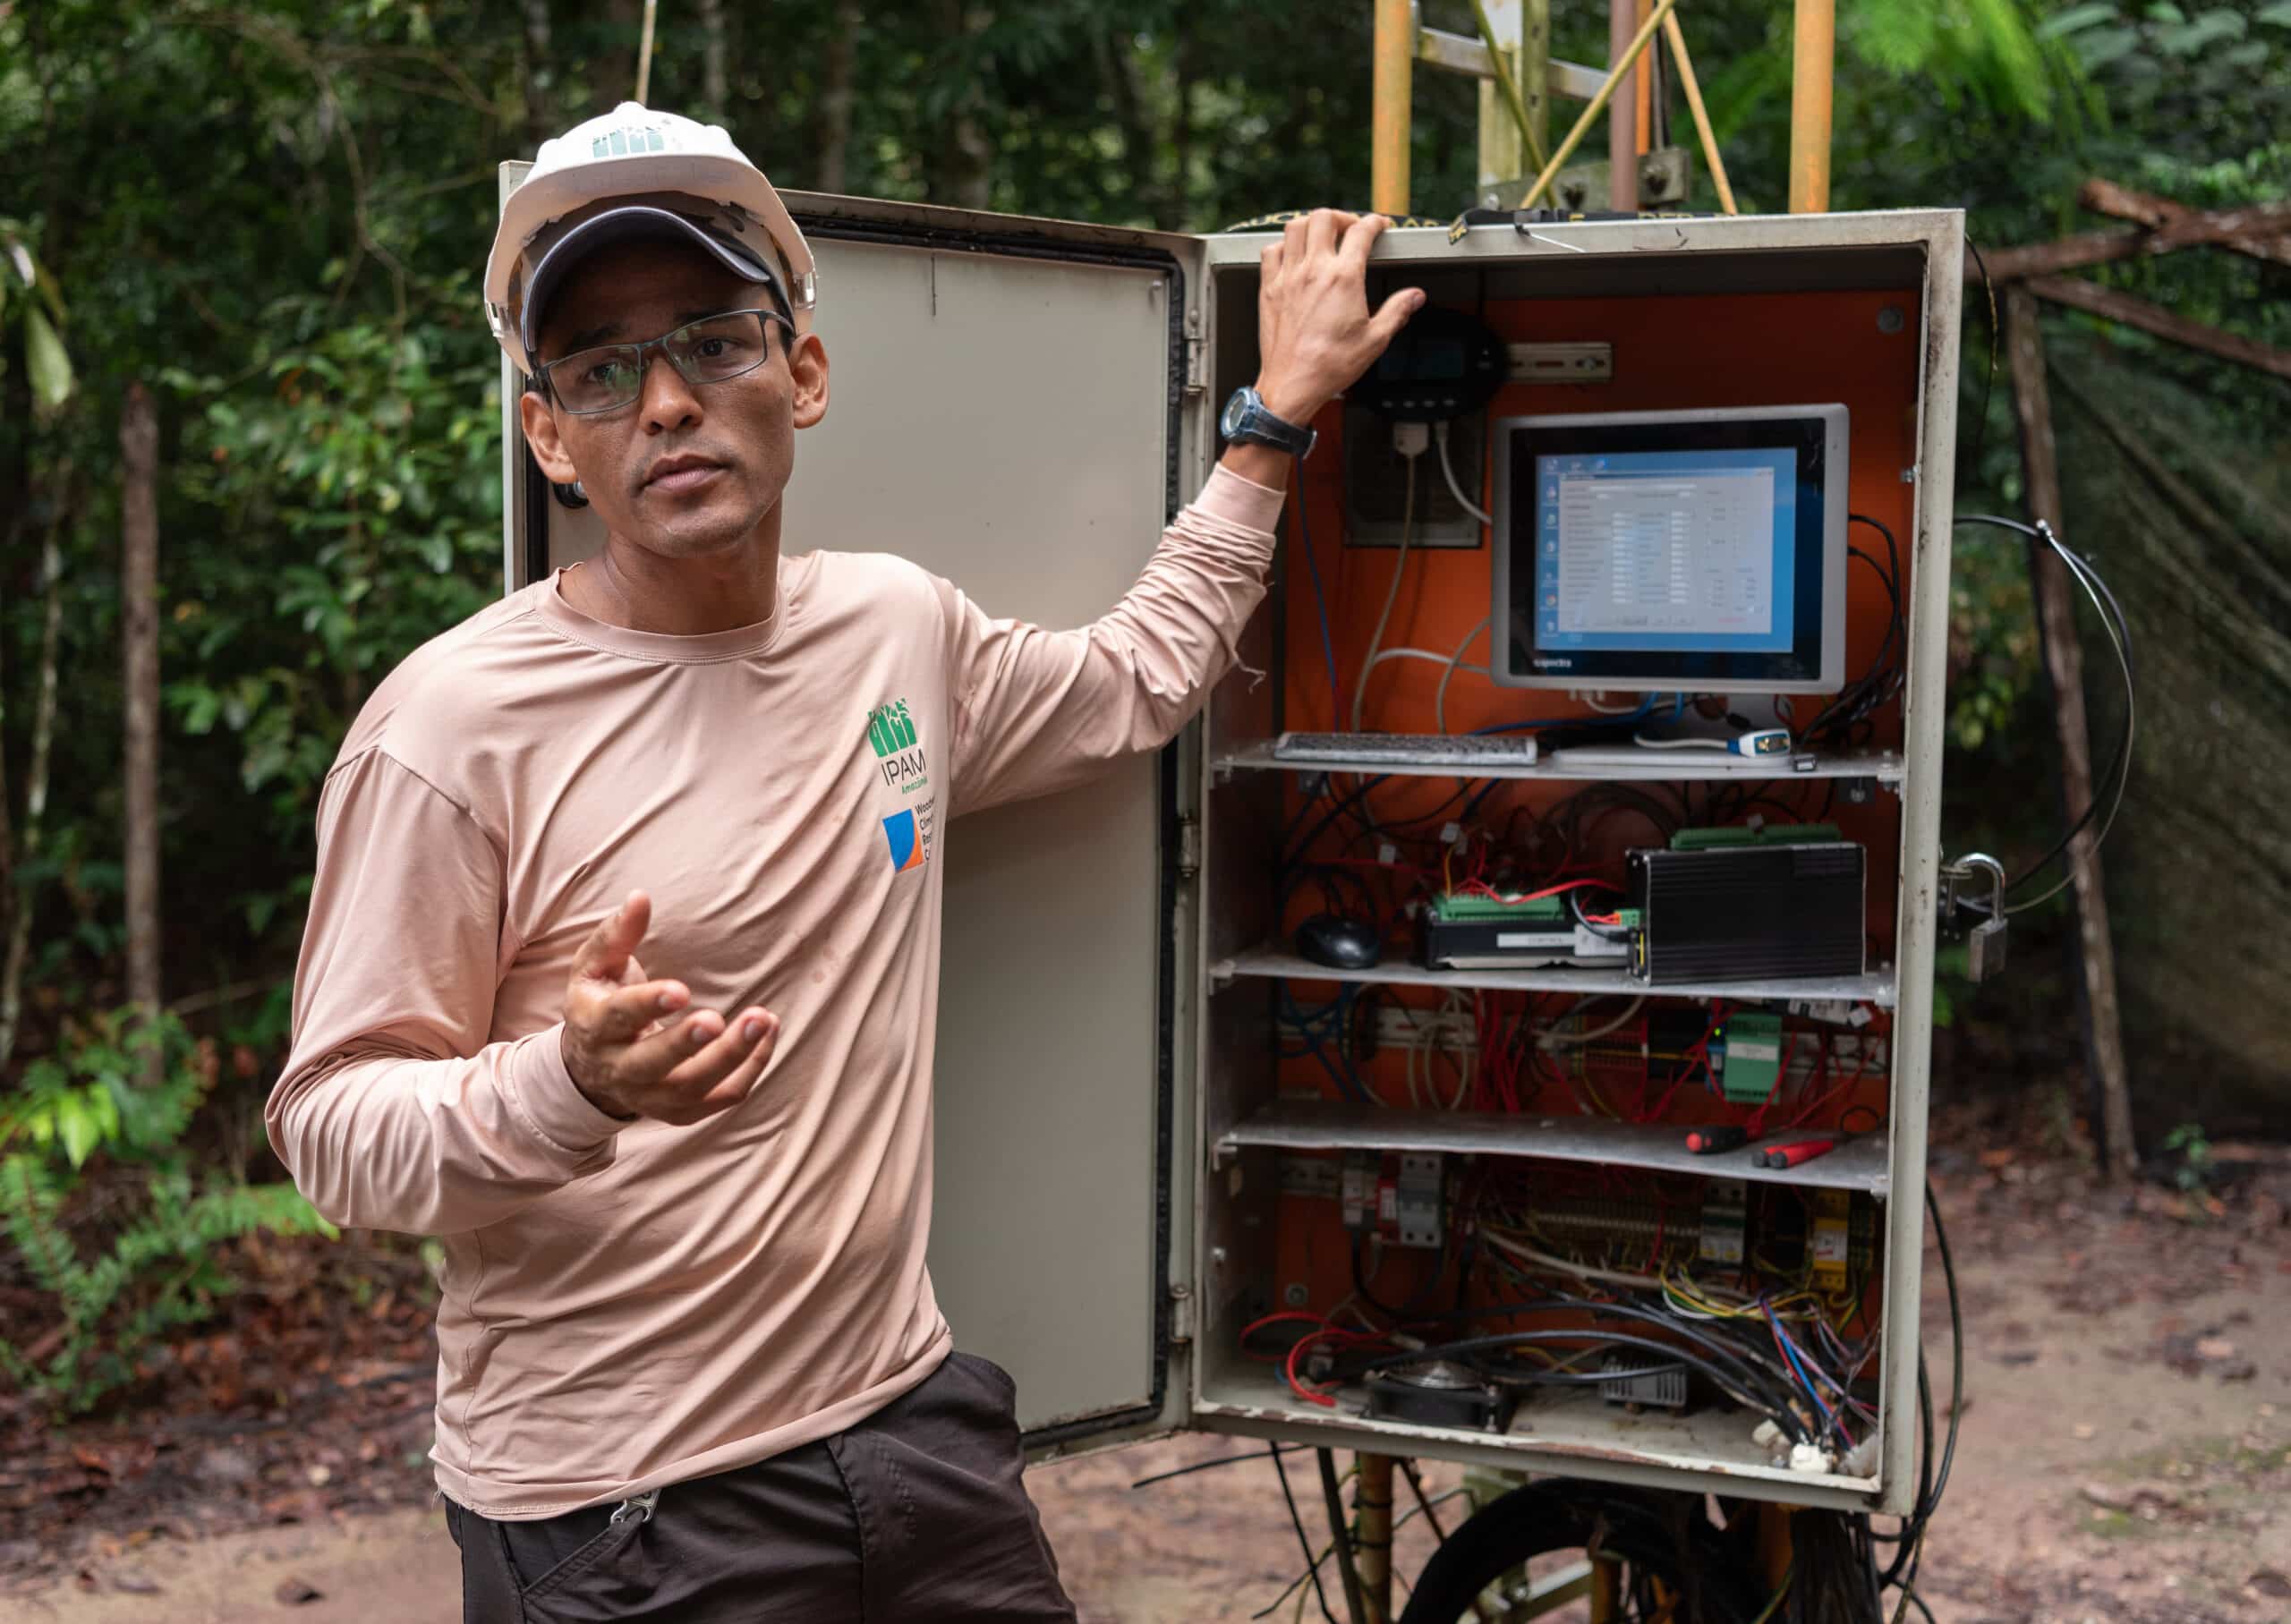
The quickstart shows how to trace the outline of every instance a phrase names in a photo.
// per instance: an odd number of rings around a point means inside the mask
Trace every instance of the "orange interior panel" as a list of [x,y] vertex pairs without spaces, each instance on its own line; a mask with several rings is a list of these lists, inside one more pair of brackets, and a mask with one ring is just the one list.
[[[1612,382],[1506,387],[1481,421],[1512,415],[1844,403],[1850,410],[1850,507],[1892,530],[1904,600],[1912,564],[1915,410],[1921,384],[1918,293],[1905,290],[1491,302],[1479,315],[1507,342],[1604,341],[1613,346]],[[1321,446],[1303,465],[1302,493],[1347,710],[1394,568],[1396,548],[1345,547],[1345,412],[1333,405],[1318,420]],[[1891,959],[1899,853],[1899,802],[1889,788],[1851,805],[1835,780],[1783,778],[1764,788],[1754,810],[1769,821],[1831,821],[1867,850],[1867,915],[1872,965]],[[1383,644],[1450,653],[1490,609],[1492,552],[1482,546],[1411,548]],[[1316,1313],[1353,1291],[1351,1243],[1333,1200],[1289,1196],[1280,1202],[1279,1280],[1306,1284]],[[1311,576],[1291,551],[1285,605],[1284,727],[1342,731],[1350,721],[1333,709]],[[1614,1116],[1679,1127],[1744,1116],[1668,1062],[1648,1061],[1635,1078],[1627,1065],[1589,1094]],[[1347,864],[1384,907],[1446,883],[1436,871],[1436,821],[1388,863],[1333,827],[1310,848],[1313,859]],[[1486,677],[1460,672],[1447,687],[1444,720],[1451,733],[1532,718],[1593,716],[1563,692],[1498,688]],[[1362,715],[1365,728],[1396,732],[1433,732],[1439,664],[1403,659],[1377,666]],[[1847,681],[1868,668],[1886,633],[1890,602],[1877,570],[1849,559]],[[1660,1212],[1676,1176],[1545,1162],[1532,1164],[1554,1189],[1610,1193]],[[1476,803],[1472,822],[1492,831],[1524,828],[1584,785],[1534,780],[1500,784]],[[1885,1113],[1889,1085],[1881,1070],[1857,1078],[1824,1076],[1825,1107],[1806,1126],[1865,1127]],[[1461,805],[1454,778],[1392,778],[1370,800],[1380,825],[1428,813],[1452,818]],[[1565,872],[1619,879],[1625,847],[1661,843],[1643,819],[1614,814],[1600,821],[1597,851],[1568,853]],[[1374,1289],[1388,1304],[1414,1294],[1443,1261],[1433,1253],[1385,1247]],[[1354,1050],[1356,1072],[1385,1105],[1410,1107],[1401,1052]],[[1516,1108],[1544,1117],[1593,1110],[1583,1091],[1548,1076],[1520,1084]],[[1281,1060],[1282,1090],[1339,1095],[1324,1067],[1309,1056]],[[1375,999],[1429,1010],[1443,1001],[1438,988],[1380,987]],[[1870,746],[1899,748],[1902,719],[1897,701],[1875,714]],[[1319,891],[1303,886],[1289,903],[1287,926],[1328,905]],[[1435,447],[1418,467],[1418,510],[1442,477]],[[1884,538],[1857,523],[1850,543],[1884,562]],[[1567,994],[1536,999],[1533,1016],[1547,1021],[1577,1001]],[[1335,985],[1297,982],[1289,991],[1305,1005],[1330,999]],[[1284,774],[1288,815],[1299,818],[1302,776]],[[1795,719],[1810,721],[1828,696],[1800,695]],[[1445,1058],[1431,1061],[1444,1093],[1456,1081]],[[1879,1011],[1863,1033],[1883,1037],[1890,1025]],[[1463,657],[1484,664],[1489,656],[1484,636]],[[1479,997],[1481,1019],[1497,1018],[1503,1007]],[[1485,476],[1476,500],[1493,502]],[[1591,1005],[1596,1019],[1621,1006]],[[1292,525],[1288,546],[1306,545]]]

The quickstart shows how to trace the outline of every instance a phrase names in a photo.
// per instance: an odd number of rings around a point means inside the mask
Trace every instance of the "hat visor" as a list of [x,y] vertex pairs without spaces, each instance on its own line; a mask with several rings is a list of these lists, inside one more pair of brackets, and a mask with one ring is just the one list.
[[548,248],[533,269],[523,302],[521,336],[527,356],[537,359],[541,323],[551,297],[583,260],[600,250],[635,241],[656,240],[684,241],[702,250],[735,276],[769,287],[773,305],[785,316],[789,309],[779,278],[770,268],[741,246],[724,240],[682,214],[662,208],[634,204],[602,211],[572,228]]

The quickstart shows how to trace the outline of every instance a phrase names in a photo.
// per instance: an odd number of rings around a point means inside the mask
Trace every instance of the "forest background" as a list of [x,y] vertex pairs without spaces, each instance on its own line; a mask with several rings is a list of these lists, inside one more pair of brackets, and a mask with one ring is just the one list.
[[[0,1380],[86,1408],[137,1382],[171,1332],[207,1317],[234,1288],[244,1235],[320,1230],[265,1144],[260,1104],[283,1054],[321,780],[361,701],[402,655],[499,592],[499,363],[479,304],[498,163],[634,90],[640,0],[0,0]],[[779,185],[1198,231],[1281,208],[1367,201],[1370,7],[1217,0],[914,0],[890,6],[661,0],[652,101],[725,123]],[[2077,230],[2076,187],[2095,174],[2202,208],[2285,199],[2291,182],[2291,0],[2194,8],[2125,0],[1847,0],[1840,6],[1832,207],[1961,206],[1984,249]],[[1951,667],[1949,845],[2032,858],[2060,825],[2051,727],[2022,550],[1968,533],[1958,550]],[[2016,926],[2014,977],[2000,985],[1945,982],[1946,1085],[2023,1092],[2079,1144],[2088,1108],[2065,905]],[[1789,7],[1767,0],[1696,0],[1682,13],[1743,209],[1783,208],[1791,69]],[[2141,378],[2158,413],[2202,424],[2239,462],[2279,467],[2291,436],[2291,387],[2074,314],[2052,314],[2050,344]],[[2188,253],[2102,267],[2092,278],[2264,343],[2291,345],[2291,268],[2226,253]],[[2185,1173],[2210,1134],[2252,1127],[2271,1098],[2265,1069],[2193,1078],[2153,1066],[2133,1080],[2144,1146]],[[1994,333],[1978,287],[1967,293],[1959,506],[2021,512],[2020,454],[2006,388],[1991,387]],[[1418,75],[1414,206],[1444,217],[1472,197],[1477,100],[1469,81]],[[122,662],[124,605],[157,607],[157,793],[138,794],[122,754],[136,685]],[[1603,61],[1605,7],[1555,5],[1554,55]],[[160,851],[155,932],[132,929],[127,851],[141,834]],[[156,591],[123,591],[123,558],[157,541]],[[1428,23],[1471,32],[1469,0],[1426,0]],[[156,1022],[123,1013],[140,997],[166,1009]]]

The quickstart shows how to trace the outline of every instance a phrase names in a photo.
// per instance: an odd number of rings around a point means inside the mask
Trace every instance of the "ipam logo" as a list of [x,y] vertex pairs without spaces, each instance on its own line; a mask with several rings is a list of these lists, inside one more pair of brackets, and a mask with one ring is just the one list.
[[882,820],[895,873],[921,867],[927,860],[932,841],[934,804],[924,794],[930,786],[926,755],[919,742],[918,730],[904,698],[876,708],[868,714],[865,733],[885,792],[900,809]]
[[927,759],[918,742],[917,727],[908,712],[907,702],[902,698],[869,713],[866,735],[885,785],[906,798],[928,787]]

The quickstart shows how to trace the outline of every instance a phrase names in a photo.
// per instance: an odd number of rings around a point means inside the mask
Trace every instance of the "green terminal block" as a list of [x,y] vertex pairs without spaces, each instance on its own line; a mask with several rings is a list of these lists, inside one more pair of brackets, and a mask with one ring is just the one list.
[[1687,851],[1746,846],[1838,843],[1844,838],[1834,824],[1767,824],[1756,829],[1732,826],[1681,829],[1671,838],[1671,849]]
[[1782,1020],[1778,1015],[1748,1010],[1728,1016],[1722,1033],[1725,1061],[1720,1076],[1723,1096],[1732,1103],[1756,1105],[1764,1101],[1773,1091],[1781,1064]]
[[1535,924],[1567,923],[1563,897],[1554,896],[1513,903],[1479,895],[1450,893],[1435,897],[1432,906],[1436,918],[1444,922],[1503,921]]

